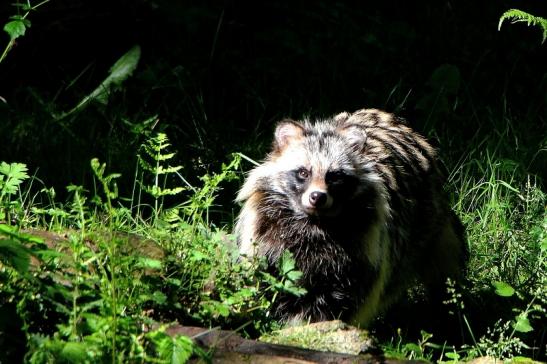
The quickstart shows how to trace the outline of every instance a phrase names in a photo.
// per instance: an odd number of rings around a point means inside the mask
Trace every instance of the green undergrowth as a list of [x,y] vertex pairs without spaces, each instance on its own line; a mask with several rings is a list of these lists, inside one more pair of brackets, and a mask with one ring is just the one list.
[[[210,172],[200,177],[201,185],[191,185],[184,177],[182,167],[170,165],[174,157],[166,134],[159,133],[149,138],[139,149],[134,186],[130,197],[120,196],[116,182],[121,176],[96,159],[91,159],[90,168],[94,173],[93,193],[81,186],[68,185],[69,199],[65,202],[56,201],[54,191],[45,187],[23,164],[2,162],[0,168],[0,298],[1,306],[0,341],[6,349],[1,355],[1,361],[26,359],[30,363],[65,362],[184,362],[193,355],[206,360],[212,355],[193,345],[189,337],[168,334],[173,323],[233,329],[252,338],[280,327],[270,316],[269,309],[279,292],[305,293],[296,286],[299,275],[290,256],[284,256],[277,278],[260,270],[261,262],[238,262],[234,238],[227,227],[215,225],[208,217],[224,184],[239,177],[241,155],[236,154],[216,172]],[[509,359],[522,357],[541,358],[545,356],[545,309],[547,305],[547,199],[539,180],[528,173],[522,162],[509,159],[504,155],[512,146],[506,141],[500,142],[499,135],[480,141],[481,148],[473,149],[457,162],[450,175],[448,189],[452,192],[454,209],[462,219],[468,234],[469,262],[466,282],[462,285],[448,285],[450,298],[446,303],[447,310],[459,318],[461,341],[454,343],[434,332],[422,331],[418,339],[397,330],[381,346],[389,356],[450,362],[466,360],[481,356]]]
[[[486,356],[507,361],[547,360],[547,343],[545,339],[547,323],[547,196],[544,182],[528,169],[546,153],[547,137],[541,134],[533,144],[525,142],[526,131],[516,127],[516,120],[509,117],[484,119],[485,130],[479,130],[468,143],[451,143],[455,150],[443,150],[442,155],[449,169],[447,188],[453,207],[466,229],[469,257],[464,281],[457,284],[448,281],[445,305],[446,319],[426,329],[419,323],[426,322],[429,315],[427,309],[416,309],[420,318],[414,319],[402,313],[396,317],[402,322],[391,323],[397,332],[383,343],[384,350],[395,357],[447,362],[458,362]],[[437,135],[441,145],[447,145],[450,137]],[[413,335],[405,324],[405,317],[412,322]]]
[[480,149],[473,143],[466,156],[452,171],[450,183],[454,193],[454,208],[466,227],[468,237],[469,255],[465,290],[451,290],[452,298],[449,303],[460,315],[468,342],[461,353],[472,356],[485,355],[503,359],[509,359],[523,355],[543,360],[547,358],[547,344],[545,340],[547,317],[547,196],[544,183],[527,169],[537,157],[546,152],[545,147],[547,140],[544,135],[539,145],[527,145],[520,140],[523,131],[518,132],[512,119],[504,119],[496,125],[493,132],[479,142]]
[[[24,164],[3,162],[0,166],[0,308],[0,332],[0,362],[25,361],[33,363],[68,362],[122,362],[183,363],[193,355],[208,361],[210,354],[193,345],[189,337],[169,334],[169,329],[174,323],[237,329],[244,334],[257,336],[278,326],[269,316],[269,307],[279,292],[302,293],[293,283],[299,278],[289,255],[284,258],[277,278],[256,268],[261,262],[237,262],[233,238],[225,228],[217,227],[207,219],[222,183],[236,178],[241,158],[237,154],[217,172],[210,172],[200,178],[201,184],[192,186],[180,175],[180,167],[169,165],[173,157],[166,135],[160,133],[148,139],[139,152],[135,186],[130,198],[120,197],[116,181],[122,176],[109,172],[105,164],[93,158],[90,165],[94,175],[94,192],[72,185],[67,188],[71,196],[67,202],[56,202],[54,191],[41,185],[36,177],[30,177]],[[167,200],[180,202],[167,206]]]
[[[189,337],[168,335],[173,323],[235,329],[252,338],[280,327],[269,315],[270,306],[279,292],[304,293],[295,285],[299,276],[290,257],[284,256],[277,278],[259,269],[262,262],[238,262],[234,238],[227,227],[216,225],[209,217],[223,184],[238,178],[242,159],[237,153],[217,171],[201,176],[199,185],[191,185],[183,176],[182,167],[171,165],[174,157],[166,134],[159,133],[148,138],[138,152],[134,186],[129,197],[120,196],[116,182],[122,177],[95,158],[89,164],[94,176],[92,192],[81,186],[68,185],[69,199],[65,202],[56,201],[54,191],[47,187],[22,164],[2,162],[0,166],[0,295],[1,308],[0,337],[3,347],[10,348],[2,353],[2,362],[21,358],[33,363],[53,362],[183,362],[192,355],[207,359],[212,355],[193,345]],[[539,180],[527,171],[522,160],[510,160],[511,141],[499,139],[509,136],[510,121],[506,120],[506,131],[485,137],[461,159],[454,162],[447,189],[452,193],[454,209],[462,219],[468,234],[469,262],[466,282],[462,285],[448,285],[450,298],[446,303],[446,308],[459,318],[461,341],[454,343],[436,333],[422,331],[420,339],[404,335],[400,329],[380,345],[392,356],[426,360],[459,361],[486,355],[502,359],[525,357],[540,358],[545,357],[545,309],[547,305],[547,198]]]

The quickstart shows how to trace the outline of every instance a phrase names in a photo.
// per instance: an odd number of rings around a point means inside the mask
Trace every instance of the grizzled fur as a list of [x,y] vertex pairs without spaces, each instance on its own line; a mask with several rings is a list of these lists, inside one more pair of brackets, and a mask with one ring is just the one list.
[[276,313],[284,321],[303,320],[318,321],[339,318],[365,325],[399,296],[407,288],[419,280],[432,289],[442,288],[446,277],[457,277],[461,271],[465,249],[462,225],[447,204],[442,188],[443,182],[436,164],[436,152],[426,140],[407,126],[403,120],[391,114],[373,109],[363,109],[352,114],[342,113],[330,119],[315,122],[284,120],[277,126],[272,150],[262,164],[251,171],[237,198],[244,204],[235,229],[241,255],[264,256],[273,267],[285,250],[291,251],[303,275],[300,283],[308,292],[303,297],[285,296],[277,302]]

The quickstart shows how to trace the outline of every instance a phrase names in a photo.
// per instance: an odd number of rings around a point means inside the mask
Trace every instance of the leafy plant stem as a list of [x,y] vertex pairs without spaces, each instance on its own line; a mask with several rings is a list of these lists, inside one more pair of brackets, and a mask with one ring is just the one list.
[[[163,145],[164,144],[160,141],[159,147],[157,150],[157,154],[155,159],[156,165],[154,180],[154,185],[157,191],[159,187],[159,174],[160,162],[161,152]],[[154,202],[154,207],[155,221],[158,221],[159,215],[159,208],[158,203],[159,197],[155,197]]]
[[[80,257],[80,250],[79,246],[80,242],[84,241],[85,233],[85,216],[83,202],[80,196],[79,190],[75,190],[74,200],[75,206],[77,210],[80,221],[80,236],[78,240],[74,242],[72,247],[74,263],[79,265]],[[78,299],[80,295],[79,288],[80,281],[83,279],[81,273],[79,269],[75,269],[76,275],[76,280],[74,286],[74,293],[72,297],[72,337],[77,337],[78,310]]]
[[[27,0],[28,9],[25,13],[21,18],[23,20],[27,18],[30,13],[38,8],[43,5],[47,3],[52,0],[44,0],[41,2],[33,6],[30,5],[30,0]],[[4,60],[8,53],[12,48],[15,43],[16,39],[12,37],[4,49],[1,56],[0,57],[0,63]]]
[[478,351],[481,356],[483,356],[483,354],[474,335],[470,325],[465,314],[463,314],[463,319],[470,334],[474,344]]

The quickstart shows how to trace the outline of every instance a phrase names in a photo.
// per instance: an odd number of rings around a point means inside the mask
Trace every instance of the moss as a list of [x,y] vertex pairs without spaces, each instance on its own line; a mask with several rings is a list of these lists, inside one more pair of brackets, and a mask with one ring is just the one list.
[[369,351],[374,347],[373,341],[368,332],[348,325],[338,320],[310,324],[301,326],[288,327],[262,336],[259,340],[270,343],[277,344],[294,346],[321,351],[351,354],[359,354]]

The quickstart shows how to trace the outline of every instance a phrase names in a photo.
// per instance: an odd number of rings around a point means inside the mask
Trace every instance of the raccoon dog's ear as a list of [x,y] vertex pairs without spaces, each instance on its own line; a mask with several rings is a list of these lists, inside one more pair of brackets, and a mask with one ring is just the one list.
[[346,112],[342,112],[336,115],[335,115],[333,119],[334,119],[335,123],[340,124],[344,123],[350,116],[350,113]]
[[303,126],[299,123],[291,119],[284,119],[278,123],[275,131],[274,138],[274,150],[279,151],[283,150],[292,140],[298,139],[303,137],[304,133]]
[[338,132],[348,141],[352,149],[356,152],[363,152],[365,148],[367,140],[367,135],[365,129],[362,125],[349,123],[351,124],[345,124],[338,128]]

